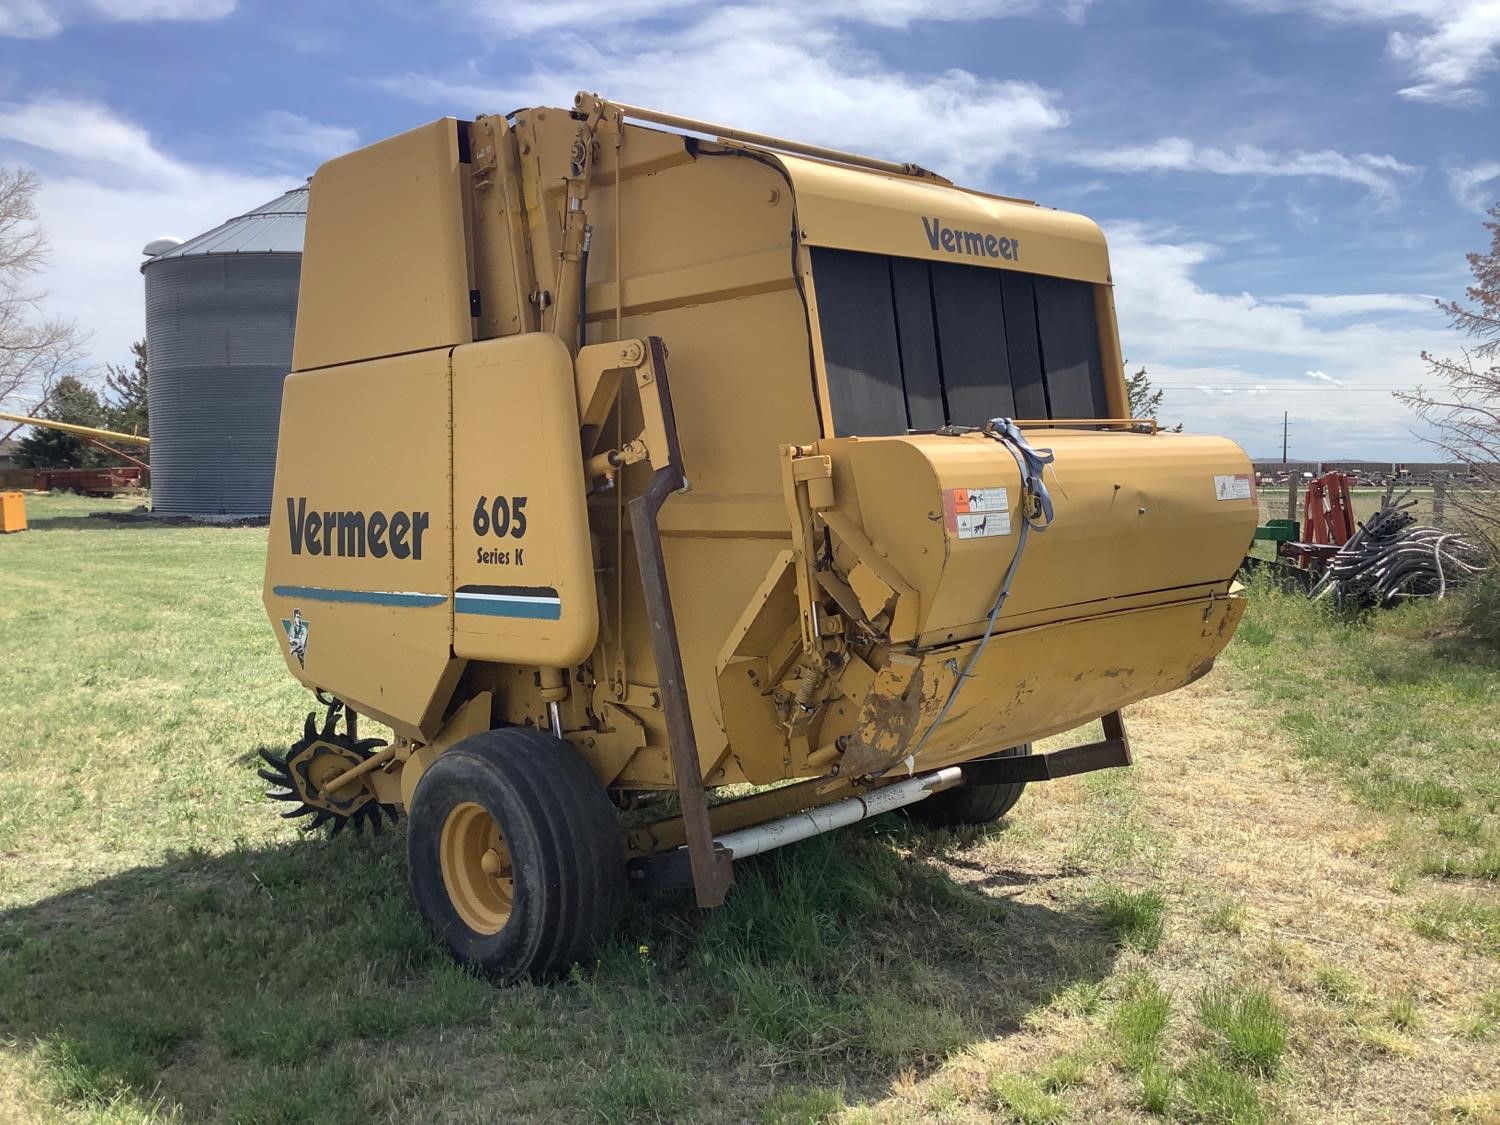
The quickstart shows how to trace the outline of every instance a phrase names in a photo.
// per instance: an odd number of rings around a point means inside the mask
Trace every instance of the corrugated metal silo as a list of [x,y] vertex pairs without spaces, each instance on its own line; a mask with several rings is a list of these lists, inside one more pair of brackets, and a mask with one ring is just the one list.
[[141,266],[145,281],[153,509],[160,514],[206,516],[265,516],[270,508],[283,380],[290,366],[308,191],[303,186],[210,231],[154,255]]

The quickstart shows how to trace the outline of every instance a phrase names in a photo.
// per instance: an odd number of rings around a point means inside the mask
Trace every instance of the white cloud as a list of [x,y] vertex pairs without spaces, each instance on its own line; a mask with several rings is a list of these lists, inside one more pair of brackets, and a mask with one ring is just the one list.
[[0,0],[0,37],[39,39],[52,38],[69,26],[95,22],[110,23],[164,21],[204,21],[224,18],[236,9],[236,0]]
[[250,132],[251,139],[264,147],[281,150],[312,158],[316,163],[350,151],[359,145],[359,133],[352,128],[319,123],[292,112],[273,110],[261,114],[252,125]]
[[1483,212],[1495,205],[1500,198],[1500,185],[1490,186],[1495,180],[1500,179],[1500,161],[1488,160],[1471,166],[1451,168],[1448,172],[1449,187],[1454,199],[1469,209]]
[[[565,36],[536,35],[533,68],[498,86],[463,76],[410,74],[377,82],[385,90],[455,112],[504,111],[526,104],[570,104],[573,92],[584,87],[621,100],[801,139],[924,164],[955,178],[977,178],[1002,161],[1028,158],[1038,137],[1067,123],[1053,93],[1029,82],[990,79],[956,68],[932,75],[902,70],[894,61],[859,45],[846,26],[823,8],[706,7],[669,36],[593,36],[586,42]],[[915,9],[918,4],[845,4],[842,9]]]
[[1166,424],[1185,423],[1190,431],[1226,434],[1256,455],[1280,449],[1282,411],[1292,413],[1294,454],[1307,457],[1418,457],[1424,450],[1411,433],[1419,424],[1391,392],[1421,384],[1428,376],[1420,351],[1443,346],[1446,330],[1435,309],[1351,322],[1348,309],[1382,303],[1367,293],[1263,300],[1248,293],[1217,292],[1199,281],[1199,270],[1219,253],[1217,247],[1134,224],[1107,225],[1122,343],[1132,365],[1145,365],[1154,386],[1167,392],[1159,416]]
[[1307,13],[1337,23],[1401,24],[1387,38],[1387,54],[1417,80],[1397,92],[1409,100],[1451,105],[1471,105],[1485,100],[1478,84],[1482,77],[1497,66],[1496,52],[1500,47],[1500,3],[1495,0],[1239,0],[1243,6],[1264,11]]
[[179,177],[186,169],[155,148],[145,130],[114,115],[106,106],[53,96],[42,96],[25,103],[0,103],[0,141],[9,141],[62,156],[72,155],[111,167],[111,174],[157,180]]
[[[1081,21],[1094,0],[828,0],[812,6],[801,0],[765,0],[757,6],[764,10],[778,10],[811,23],[849,22],[889,28],[904,28],[918,21],[962,21],[1032,15],[1053,11],[1074,22]],[[503,34],[518,34],[575,29],[581,26],[605,27],[682,17],[698,17],[724,6],[708,0],[554,0],[550,3],[517,3],[512,0],[453,0],[453,5],[471,12]]]
[[1428,313],[1433,309],[1434,297],[1421,294],[1372,293],[1313,295],[1297,294],[1280,296],[1273,299],[1273,303],[1293,305],[1318,318],[1348,317],[1384,313]]
[[1057,160],[1093,169],[1129,173],[1170,171],[1236,175],[1330,179],[1360,185],[1383,199],[1393,199],[1399,187],[1417,177],[1421,170],[1389,155],[1364,153],[1350,155],[1330,150],[1308,151],[1274,151],[1251,145],[1238,145],[1229,149],[1201,146],[1185,138],[1169,137],[1147,144],[1100,150],[1065,150],[1054,155]]
[[159,148],[146,131],[99,104],[44,97],[28,104],[0,104],[0,160],[27,163],[42,176],[37,208],[53,249],[38,286],[47,291],[46,307],[51,314],[72,318],[92,334],[91,351],[94,362],[125,362],[130,343],[145,334],[140,248],[148,241],[165,233],[191,237],[276,196],[298,182],[287,178],[250,175],[187,164]]
[[1309,370],[1304,373],[1308,378],[1327,385],[1341,387],[1345,385],[1344,381],[1329,375],[1321,370]]

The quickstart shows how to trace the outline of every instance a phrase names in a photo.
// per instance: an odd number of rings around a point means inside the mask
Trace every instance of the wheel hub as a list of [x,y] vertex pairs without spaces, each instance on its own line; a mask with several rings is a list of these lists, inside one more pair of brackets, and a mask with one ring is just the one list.
[[484,807],[475,802],[464,802],[455,806],[444,820],[439,839],[439,856],[444,884],[450,901],[464,923],[478,933],[491,934],[499,932],[510,919],[514,895],[514,874],[509,850],[499,826]]

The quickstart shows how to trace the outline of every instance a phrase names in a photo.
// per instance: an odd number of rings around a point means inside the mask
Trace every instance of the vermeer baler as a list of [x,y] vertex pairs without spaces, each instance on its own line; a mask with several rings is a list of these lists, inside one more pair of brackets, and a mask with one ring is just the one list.
[[[957,187],[927,170],[754,135],[579,95],[573,107],[435,123],[326,163],[312,180],[294,355],[285,390],[264,599],[290,668],[329,708],[265,773],[292,816],[337,829],[407,811],[410,876],[417,905],[460,960],[506,979],[564,971],[611,928],[629,882],[691,885],[704,907],[724,899],[735,859],[892,807],[947,825],[1002,816],[1026,782],[1129,763],[1120,707],[1180,687],[1209,670],[1244,608],[1231,583],[1258,521],[1249,461],[1228,440],[1166,433],[1129,418],[1104,237],[1088,219]],[[1104,740],[1042,756],[1030,743],[1103,717]],[[391,744],[359,739],[358,714],[391,727]]]

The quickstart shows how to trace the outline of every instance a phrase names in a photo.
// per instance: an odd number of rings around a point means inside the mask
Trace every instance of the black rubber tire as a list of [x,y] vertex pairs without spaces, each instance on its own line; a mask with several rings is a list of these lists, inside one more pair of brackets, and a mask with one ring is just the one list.
[[[1011,810],[1020,798],[1026,786],[1025,782],[1004,784],[966,784],[940,792],[906,808],[911,818],[931,827],[948,828],[986,824],[999,819]],[[993,757],[1028,756],[1033,750],[1028,742],[1003,751]]]
[[[419,911],[458,961],[502,983],[553,978],[590,957],[596,945],[610,935],[623,908],[627,886],[624,848],[616,809],[586,763],[567,743],[532,728],[504,728],[471,736],[437,758],[418,782],[408,813],[407,855],[410,886]],[[498,826],[510,853],[513,876],[511,915],[497,933],[481,933],[465,923],[449,897],[440,862],[441,830],[451,811],[469,801],[481,805]]]

